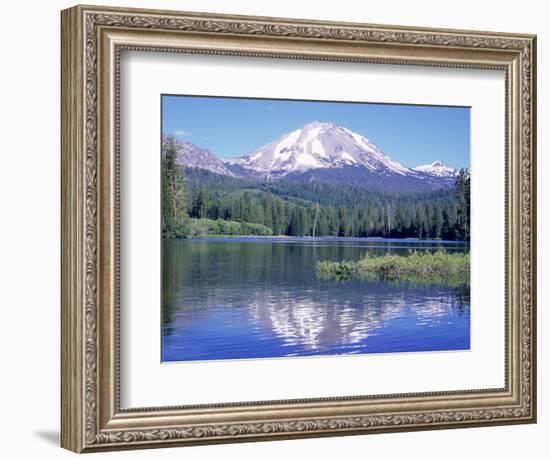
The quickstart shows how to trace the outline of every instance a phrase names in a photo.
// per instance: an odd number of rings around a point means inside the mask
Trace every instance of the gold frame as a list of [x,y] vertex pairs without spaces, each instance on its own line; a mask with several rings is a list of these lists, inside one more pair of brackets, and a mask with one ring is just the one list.
[[[536,123],[536,36],[528,35],[359,24],[87,6],[78,6],[62,11],[62,351],[62,446],[75,452],[354,434],[535,422],[536,414],[536,308],[536,172],[535,151]],[[357,62],[404,64],[502,70],[506,72],[506,184],[506,336],[505,389],[367,396],[121,410],[119,403],[118,304],[118,173],[118,73],[120,52],[125,49],[165,52],[181,52]]]

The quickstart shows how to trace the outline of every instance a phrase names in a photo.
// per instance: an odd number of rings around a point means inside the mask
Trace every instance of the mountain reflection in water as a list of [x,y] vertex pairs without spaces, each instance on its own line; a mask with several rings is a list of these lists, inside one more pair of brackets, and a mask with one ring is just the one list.
[[[318,260],[357,260],[367,252],[371,255],[405,254],[410,247],[418,250],[435,249],[441,246],[441,242],[350,239],[319,239],[259,238],[248,237],[240,239],[163,240],[163,298],[162,361],[215,360],[274,357],[448,350],[466,350],[470,348],[470,302],[469,287],[454,287],[443,285],[412,285],[352,279],[345,283],[317,279],[315,266]],[[443,245],[449,251],[468,251],[468,244],[453,243]]]

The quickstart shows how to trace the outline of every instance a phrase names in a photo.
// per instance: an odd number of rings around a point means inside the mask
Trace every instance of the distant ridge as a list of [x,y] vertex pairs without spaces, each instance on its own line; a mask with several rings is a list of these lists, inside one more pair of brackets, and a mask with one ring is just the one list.
[[163,148],[164,150],[171,141],[176,146],[178,161],[182,166],[202,169],[222,175],[235,177],[235,176],[220,159],[217,158],[212,152],[205,148],[200,147],[190,142],[181,141],[172,136],[165,136],[163,139]]

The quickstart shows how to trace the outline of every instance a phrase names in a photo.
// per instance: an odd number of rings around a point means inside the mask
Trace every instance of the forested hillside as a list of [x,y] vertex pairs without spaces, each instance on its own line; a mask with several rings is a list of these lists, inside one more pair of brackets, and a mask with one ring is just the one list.
[[411,237],[454,240],[470,240],[470,178],[468,170],[460,170],[454,188],[425,192],[410,193],[383,191],[357,186],[316,181],[306,182],[297,182],[290,180],[260,179],[246,179],[213,173],[204,169],[184,167],[177,161],[177,148],[168,141],[164,147],[162,163],[162,183],[163,237],[201,237],[211,235],[266,235],[368,237]]

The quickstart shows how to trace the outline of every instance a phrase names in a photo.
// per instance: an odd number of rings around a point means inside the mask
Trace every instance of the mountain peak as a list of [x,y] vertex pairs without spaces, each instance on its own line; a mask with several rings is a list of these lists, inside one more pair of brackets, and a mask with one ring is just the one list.
[[319,127],[322,128],[335,128],[337,127],[334,123],[330,122],[314,121],[304,125],[301,129],[303,130],[307,130]]
[[387,156],[373,143],[361,135],[346,128],[338,126],[331,122],[314,121],[283,135],[276,140],[253,152],[228,161],[231,164],[236,164],[246,168],[251,169],[269,176],[283,176],[292,172],[302,172],[312,169],[340,168],[348,166],[364,167],[373,172],[389,175],[394,174],[406,175],[412,172],[407,168]]
[[450,177],[458,175],[458,170],[457,170],[440,160],[437,160],[429,164],[426,164],[415,167],[412,170],[423,173],[433,176],[442,177]]

